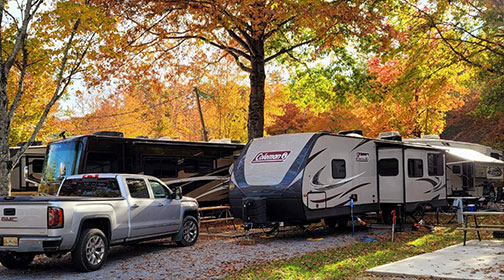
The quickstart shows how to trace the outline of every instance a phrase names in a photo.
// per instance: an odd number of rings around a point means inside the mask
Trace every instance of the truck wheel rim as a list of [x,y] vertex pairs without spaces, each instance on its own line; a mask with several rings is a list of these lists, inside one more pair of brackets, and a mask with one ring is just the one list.
[[197,227],[194,221],[186,221],[184,224],[184,228],[183,232],[184,240],[189,243],[193,242],[196,238],[197,236]]
[[86,257],[89,263],[93,265],[96,265],[101,263],[103,259],[105,252],[105,245],[103,240],[100,236],[96,236],[96,235],[91,237],[88,241],[86,245]]

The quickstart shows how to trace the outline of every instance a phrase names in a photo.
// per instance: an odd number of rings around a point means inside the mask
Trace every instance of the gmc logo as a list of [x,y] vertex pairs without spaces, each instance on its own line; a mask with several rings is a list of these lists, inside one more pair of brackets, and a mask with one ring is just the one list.
[[1,217],[1,221],[4,222],[17,222],[17,217]]
[[289,151],[277,151],[273,152],[261,152],[256,155],[252,161],[252,163],[258,163],[279,162],[284,162],[291,152]]

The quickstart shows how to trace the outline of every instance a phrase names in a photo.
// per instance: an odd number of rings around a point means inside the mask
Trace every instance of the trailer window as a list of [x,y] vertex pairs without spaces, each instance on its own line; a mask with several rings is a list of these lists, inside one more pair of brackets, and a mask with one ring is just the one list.
[[397,176],[399,173],[399,167],[398,160],[394,158],[389,158],[385,159],[380,159],[378,162],[378,171],[380,176]]
[[69,179],[64,181],[60,189],[59,196],[69,196],[92,197],[104,197],[109,198],[116,197],[120,197],[121,195],[119,187],[115,178],[92,178],[88,179]]
[[423,177],[423,160],[421,159],[408,159],[408,176],[411,177]]
[[136,198],[150,198],[145,181],[142,179],[126,179],[128,187],[131,197]]
[[43,169],[44,160],[42,159],[36,159],[32,161],[32,172],[35,173],[42,173]]
[[332,162],[332,178],[337,179],[345,178],[346,176],[346,167],[345,160],[339,159],[333,159]]
[[461,167],[458,165],[454,165],[453,164],[452,169],[453,174],[460,174],[461,172]]
[[444,167],[443,158],[442,154],[433,154],[429,153],[428,156],[428,175],[431,176],[442,176],[444,173]]

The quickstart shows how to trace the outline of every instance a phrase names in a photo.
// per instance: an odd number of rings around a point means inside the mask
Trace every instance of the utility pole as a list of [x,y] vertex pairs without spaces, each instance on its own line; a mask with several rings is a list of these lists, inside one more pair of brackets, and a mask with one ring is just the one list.
[[208,138],[207,131],[205,125],[203,116],[201,106],[199,97],[200,93],[199,89],[196,87],[194,87],[194,92],[195,92],[198,109],[202,126],[203,136],[205,142],[208,142]]

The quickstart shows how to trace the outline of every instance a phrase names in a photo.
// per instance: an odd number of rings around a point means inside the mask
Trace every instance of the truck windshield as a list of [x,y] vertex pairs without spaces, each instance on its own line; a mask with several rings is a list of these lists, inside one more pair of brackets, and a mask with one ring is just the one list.
[[121,197],[121,193],[119,187],[115,178],[92,178],[88,179],[69,179],[65,180],[61,186],[58,196],[70,196],[93,197],[106,197],[110,198],[115,197]]
[[[78,162],[81,154],[81,146],[80,142],[69,141],[69,142],[52,143],[48,146],[46,158],[43,172],[42,181],[47,182],[61,181],[63,177],[74,174],[76,170],[75,166],[78,166]],[[61,163],[65,163],[65,173],[60,175],[60,169]]]

